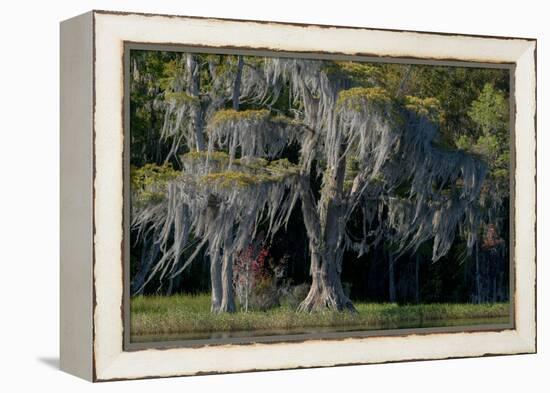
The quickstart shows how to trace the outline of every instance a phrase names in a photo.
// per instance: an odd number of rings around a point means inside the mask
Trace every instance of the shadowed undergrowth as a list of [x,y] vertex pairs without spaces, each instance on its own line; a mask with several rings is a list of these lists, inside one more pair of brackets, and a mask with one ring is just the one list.
[[274,331],[292,331],[311,328],[336,328],[340,327],[344,330],[382,328],[413,327],[417,324],[425,327],[433,320],[433,326],[446,326],[445,321],[460,320],[474,320],[487,319],[490,324],[492,319],[501,319],[509,316],[509,303],[475,304],[435,304],[401,305],[389,303],[376,303],[354,302],[358,313],[340,312],[299,313],[284,305],[267,311],[256,311],[215,314],[210,313],[210,294],[200,295],[140,296],[131,299],[131,337],[166,335],[267,330]]

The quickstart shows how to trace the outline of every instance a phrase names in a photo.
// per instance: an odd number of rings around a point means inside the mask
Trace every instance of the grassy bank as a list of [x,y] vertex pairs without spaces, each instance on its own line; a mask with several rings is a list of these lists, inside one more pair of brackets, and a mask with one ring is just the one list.
[[328,312],[307,314],[299,313],[287,308],[281,307],[265,312],[242,312],[214,315],[209,312],[210,302],[209,294],[194,296],[187,295],[161,296],[141,296],[133,298],[131,302],[131,335],[138,340],[140,336],[152,336],[196,334],[214,332],[229,332],[258,330],[275,331],[296,331],[301,329],[341,327],[343,329],[354,329],[359,330],[409,327],[446,326],[445,321],[463,321],[467,325],[469,320],[485,320],[489,321],[498,319],[500,324],[509,314],[509,303],[487,304],[437,304],[401,305],[386,303],[354,303],[358,313],[348,313]]

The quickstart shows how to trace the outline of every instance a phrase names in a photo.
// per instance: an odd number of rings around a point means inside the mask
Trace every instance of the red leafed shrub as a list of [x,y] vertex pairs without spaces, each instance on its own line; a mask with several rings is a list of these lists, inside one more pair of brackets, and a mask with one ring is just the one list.
[[248,311],[253,291],[263,282],[269,279],[270,275],[267,259],[269,255],[269,251],[266,247],[250,245],[245,250],[238,253],[234,259],[233,270],[233,283],[237,297],[244,311]]

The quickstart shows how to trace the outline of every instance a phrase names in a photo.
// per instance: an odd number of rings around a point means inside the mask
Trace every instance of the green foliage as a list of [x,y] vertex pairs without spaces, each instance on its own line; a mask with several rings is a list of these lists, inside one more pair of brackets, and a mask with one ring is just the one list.
[[216,185],[216,186],[227,189],[234,187],[239,187],[243,188],[263,183],[283,181],[288,176],[299,174],[299,167],[291,163],[286,159],[275,160],[270,162],[264,159],[256,158],[257,159],[241,160],[238,159],[234,161],[233,169],[225,171],[211,173],[202,177],[201,181],[206,184]]
[[426,117],[430,120],[434,122],[440,123],[444,121],[440,103],[438,99],[433,97],[423,98],[407,95],[405,98],[405,107],[409,110],[417,114],[417,115]]
[[459,136],[455,143],[458,149],[467,150],[471,147],[472,142],[470,137],[464,134]]
[[164,162],[167,147],[159,142],[160,134],[164,121],[164,110],[155,105],[156,99],[161,95],[167,84],[166,69],[170,67],[176,68],[175,59],[180,55],[170,52],[131,50],[130,55],[130,107],[131,143],[130,156],[131,164],[139,167],[147,163],[153,163],[160,164]]
[[269,110],[264,109],[258,110],[250,110],[236,111],[232,109],[225,110],[221,110],[215,113],[210,122],[211,127],[215,127],[220,124],[225,122],[248,121],[257,121],[266,119],[270,115]]
[[452,67],[425,65],[413,65],[406,81],[402,82],[402,95],[413,95],[417,97],[432,97],[437,99],[441,106],[441,118],[440,129],[447,144],[452,145],[457,138],[464,134],[473,137],[479,136],[479,132],[469,114],[471,103],[478,98],[485,84],[489,83],[507,95],[509,86],[509,74],[507,70],[477,68]]
[[398,98],[405,83],[410,80],[412,66],[408,65],[384,63],[370,63],[348,62],[347,66],[344,70],[352,81],[354,86],[365,87],[379,86],[383,88],[391,98]]
[[496,88],[490,83],[486,83],[479,95],[472,103],[468,112],[468,116],[470,117],[479,133],[477,137],[473,136],[462,135],[455,141],[458,148],[478,154],[483,157],[488,164],[490,169],[490,173],[493,180],[507,184],[509,173],[509,160],[510,156],[509,143],[509,105],[504,93]]
[[340,79],[345,79],[350,81],[353,87],[372,87],[381,76],[380,73],[380,68],[375,65],[368,63],[345,61],[335,61],[331,62],[325,62],[323,71],[324,70],[329,78]]
[[496,160],[501,151],[501,147],[497,135],[483,135],[478,138],[477,142],[473,145],[472,150],[480,154],[484,157],[489,161]]
[[228,189],[235,187],[245,187],[260,183],[266,179],[260,176],[255,175],[244,172],[238,171],[233,171],[230,170],[222,172],[211,173],[202,177],[201,181],[208,184],[214,184],[220,187]]
[[168,182],[174,179],[180,175],[180,172],[174,170],[171,164],[168,164],[160,166],[155,164],[147,164],[139,168],[132,166],[130,172],[131,182],[131,186],[134,198],[134,203],[142,204],[159,201],[163,199],[165,195]]
[[344,183],[344,188],[346,192],[352,189],[354,179],[359,172],[359,161],[357,157],[350,154],[346,155],[346,167]]
[[298,174],[299,172],[299,166],[292,164],[288,159],[285,158],[272,161],[265,167],[267,171],[275,175],[284,176]]
[[181,57],[165,62],[162,69],[162,75],[159,79],[159,83],[162,90],[169,90],[177,77],[181,77],[183,74],[183,67],[181,63],[182,61]]
[[486,83],[478,98],[472,102],[471,108],[468,112],[469,117],[472,119],[484,135],[492,134],[499,134],[508,129],[509,107],[503,92],[496,90],[492,84]]
[[199,98],[195,97],[189,95],[184,92],[175,92],[167,90],[165,93],[165,99],[168,101],[175,101],[176,105],[199,105],[200,103]]
[[357,87],[341,91],[338,96],[337,105],[336,103],[337,109],[343,109],[356,111],[360,111],[364,109],[366,105],[372,104],[381,106],[389,104],[391,101],[390,97],[382,87],[377,86],[368,88],[361,87]]
[[183,160],[192,160],[190,161],[206,160],[207,158],[211,161],[220,163],[221,164],[225,164],[229,163],[229,156],[226,152],[220,151],[214,151],[210,153],[203,151],[198,151],[194,150],[184,154],[182,157]]

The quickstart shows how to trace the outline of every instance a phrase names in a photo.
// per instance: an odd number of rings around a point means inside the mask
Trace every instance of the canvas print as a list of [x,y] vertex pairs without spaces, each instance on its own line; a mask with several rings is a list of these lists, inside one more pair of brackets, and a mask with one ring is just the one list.
[[510,69],[462,64],[408,64],[340,58],[317,59],[269,54],[227,54],[153,49],[129,49],[127,65],[128,123],[126,127],[129,180],[128,269],[129,334],[131,343],[184,342],[238,338],[253,342],[261,337],[280,338],[334,333],[373,332],[442,327],[499,327],[512,323],[510,271],[513,266],[510,246],[511,98]]

